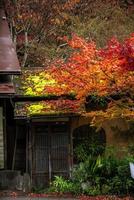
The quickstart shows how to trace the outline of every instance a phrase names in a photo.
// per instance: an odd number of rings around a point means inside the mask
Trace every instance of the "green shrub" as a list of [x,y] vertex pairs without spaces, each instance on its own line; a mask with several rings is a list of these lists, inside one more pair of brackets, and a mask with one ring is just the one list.
[[134,157],[128,154],[128,155],[121,158],[120,159],[115,156],[116,154],[110,149],[111,150],[104,155],[93,156],[95,155],[91,154],[85,157],[85,161],[84,159],[76,166],[74,168],[72,172],[72,178],[69,180],[65,180],[65,179],[61,177],[55,176],[55,180],[52,183],[51,189],[56,192],[60,192],[64,193],[66,192],[70,192],[74,194],[83,194],[95,196],[96,195],[129,195],[134,194],[134,179],[131,178],[129,166],[129,161],[133,162],[134,161]]
[[127,156],[123,158],[119,159],[113,154],[111,152],[111,154],[95,157],[94,157],[90,155],[89,156],[86,160],[80,163],[79,164],[73,171],[73,179],[72,179],[75,183],[79,183],[81,189],[84,194],[92,195],[105,194],[109,194],[126,195],[134,193],[134,181],[131,177],[130,175],[129,162],[134,160],[132,156]]
[[63,177],[59,176],[55,176],[55,178],[51,185],[50,189],[48,190],[55,192],[64,193],[68,192],[66,193],[70,192],[68,193],[79,194],[81,192],[80,189],[79,185],[77,183],[73,183],[72,181],[64,179]]

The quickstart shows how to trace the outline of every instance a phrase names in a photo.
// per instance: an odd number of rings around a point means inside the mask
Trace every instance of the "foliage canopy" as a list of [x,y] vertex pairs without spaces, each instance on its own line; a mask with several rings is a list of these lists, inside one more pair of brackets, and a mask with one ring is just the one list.
[[[7,12],[10,16],[9,21],[13,38],[16,45],[22,66],[35,67],[43,67],[41,72],[37,72],[30,74],[25,71],[22,80],[22,85],[21,90],[22,94],[29,96],[60,96],[73,95],[79,101],[84,104],[90,104],[92,100],[87,97],[91,96],[97,104],[105,104],[102,109],[95,111],[91,111],[88,115],[92,116],[94,121],[97,117],[101,120],[117,117],[124,117],[130,120],[134,117],[134,82],[133,78],[134,72],[134,34],[128,35],[133,32],[133,1],[122,1],[118,0],[110,1],[106,0],[102,1],[98,0],[92,1],[75,0],[59,1],[52,0],[52,1],[45,0],[27,1],[22,0],[18,1],[12,1],[8,0],[6,4]],[[117,36],[118,40],[115,37],[110,40],[111,36]],[[92,42],[96,38],[96,43]],[[106,40],[110,41],[106,44]],[[62,37],[66,35],[68,37]]]

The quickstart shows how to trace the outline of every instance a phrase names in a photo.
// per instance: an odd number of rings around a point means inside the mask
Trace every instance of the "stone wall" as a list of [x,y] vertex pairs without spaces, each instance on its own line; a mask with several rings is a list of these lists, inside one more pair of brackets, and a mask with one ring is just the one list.
[[18,171],[5,170],[1,170],[3,171],[0,171],[0,189],[14,189],[12,190],[16,189],[16,188],[18,184],[17,178],[20,174],[20,172]]
[[20,171],[7,170],[3,170],[1,171],[0,172],[0,190],[17,190],[25,192],[29,192],[31,189],[31,183],[29,174],[25,173],[23,174],[25,175],[21,175]]

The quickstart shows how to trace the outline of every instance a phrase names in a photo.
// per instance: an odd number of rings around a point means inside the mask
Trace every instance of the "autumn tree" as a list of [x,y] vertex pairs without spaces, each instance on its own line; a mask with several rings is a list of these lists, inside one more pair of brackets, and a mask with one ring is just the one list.
[[[105,112],[102,111],[94,113],[90,112],[90,115],[102,115],[107,118],[119,116],[129,118],[134,117],[134,109],[133,111],[134,103],[134,34],[133,34],[122,43],[120,43],[114,38],[110,40],[105,48],[98,49],[94,42],[89,42],[75,35],[72,36],[72,39],[64,38],[64,39],[73,50],[74,50],[70,56],[66,61],[62,60],[58,60],[53,63],[49,70],[54,79],[61,85],[63,86],[57,93],[60,95],[69,91],[70,91],[76,95],[76,98],[85,103],[89,96],[94,97],[98,101],[103,99],[107,104]],[[54,92],[55,88],[47,87],[48,91]]]
[[121,40],[130,34],[133,30],[133,25],[134,15],[132,10],[133,4],[127,1],[115,0],[114,1],[104,0],[85,1],[81,0],[69,0],[65,1],[57,0],[46,0],[42,1],[38,0],[22,0],[16,1],[7,0],[5,3],[10,25],[11,30],[14,42],[15,43],[19,58],[22,66],[35,67],[43,67],[50,64],[51,60],[55,59],[57,57],[67,57],[69,52],[66,43],[62,43],[58,38],[66,35],[70,36],[72,32],[76,33],[80,36],[91,40],[95,40],[98,46],[104,46],[107,40],[108,39],[115,35]]
[[[79,0],[74,0],[76,1],[69,0],[65,3],[61,1],[57,0],[50,0],[52,1],[46,0],[42,1],[38,0],[36,1],[30,0],[26,1],[22,0],[18,1],[13,1],[9,0],[5,3],[6,7],[6,10],[8,14],[11,31],[14,43],[15,43],[16,47],[21,63],[22,67],[27,66],[25,65],[30,64],[26,62],[29,58],[32,63],[33,56],[37,58],[36,59],[34,58],[34,65],[38,64],[39,62],[40,67],[44,66],[45,60],[47,56],[42,53],[47,40],[48,44],[49,42],[53,43],[57,41],[57,34],[56,36],[57,29],[59,29],[65,24],[68,19],[68,14],[67,16],[66,11],[72,9]],[[43,54],[42,57],[40,54]],[[53,48],[53,45],[52,47],[49,48]],[[38,52],[39,49],[39,53]]]
[[[133,4],[128,1],[122,1],[116,0],[112,1],[106,0],[103,1],[99,0],[92,1],[74,0],[63,1],[57,0],[47,1],[49,0],[39,1],[41,0],[33,1],[32,0],[26,1],[22,0],[18,1],[12,1],[8,0],[6,5],[10,18],[10,25],[13,37],[22,66],[46,67],[46,65],[50,65],[48,72],[57,83],[62,86],[57,89],[54,87],[45,87],[45,91],[50,93],[54,92],[60,95],[67,93],[69,91],[76,96],[77,99],[84,103],[90,98],[86,97],[93,96],[98,102],[101,98],[101,102],[106,101],[107,105],[107,108],[105,112],[100,111],[95,113],[90,112],[93,116],[98,115],[108,118],[114,115],[127,116],[129,119],[133,114],[133,104],[134,84],[133,77],[134,55],[134,36],[132,35],[127,39],[120,43],[116,38],[110,39],[105,48],[104,45],[106,39],[114,35],[121,39],[133,31],[133,17],[132,8]],[[69,39],[72,32],[76,32],[79,36],[73,34],[72,39]],[[47,54],[50,50],[53,63]],[[96,38],[97,45],[92,41]],[[61,41],[63,35],[68,35],[68,37],[64,37]],[[62,59],[57,58],[62,56]],[[116,95],[118,98],[114,99]],[[59,57],[59,52],[61,53]]]

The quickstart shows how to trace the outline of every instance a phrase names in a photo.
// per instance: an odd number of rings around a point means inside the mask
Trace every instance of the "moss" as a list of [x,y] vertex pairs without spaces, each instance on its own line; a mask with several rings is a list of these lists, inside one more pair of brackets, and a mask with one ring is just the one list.
[[36,102],[30,102],[16,103],[15,108],[15,116],[26,116],[43,115],[48,115],[55,114],[53,115],[65,114],[80,113],[84,112],[84,105],[83,105],[77,100],[65,100],[61,99],[59,100],[51,100]]
[[42,69],[44,68],[40,69],[35,68],[31,70],[24,70],[22,71],[22,75],[19,77],[16,76],[14,79],[15,86],[17,95],[22,95],[28,97],[39,97],[37,96],[44,97],[59,96],[63,95],[67,95],[74,96],[74,95],[73,91],[70,91],[66,90],[66,84],[61,84],[56,81],[53,77],[48,70]]

